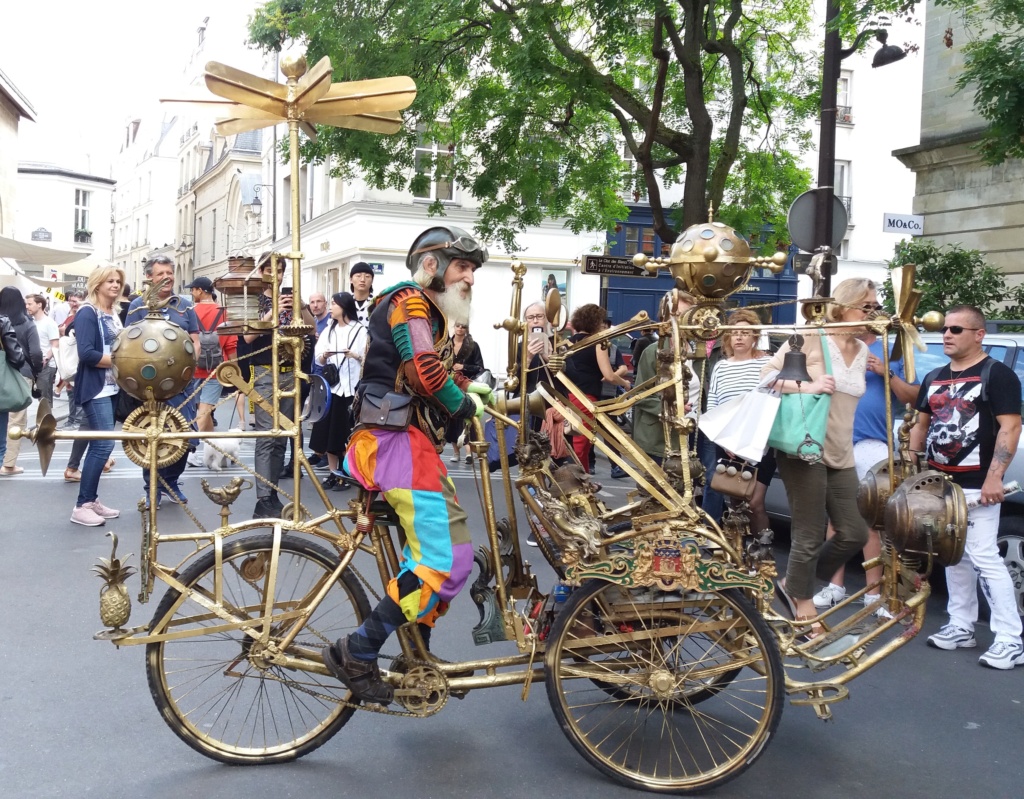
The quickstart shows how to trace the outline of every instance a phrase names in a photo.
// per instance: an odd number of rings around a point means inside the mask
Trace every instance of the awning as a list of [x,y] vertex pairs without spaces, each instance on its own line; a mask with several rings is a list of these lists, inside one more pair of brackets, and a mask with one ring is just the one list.
[[47,266],[51,266],[66,276],[70,275],[75,276],[83,276],[87,277],[95,268],[113,266],[110,262],[104,259],[91,257],[68,265],[47,264]]
[[8,237],[0,236],[0,258],[11,258],[15,260],[38,265],[64,265],[84,259],[89,253],[65,251],[19,241]]

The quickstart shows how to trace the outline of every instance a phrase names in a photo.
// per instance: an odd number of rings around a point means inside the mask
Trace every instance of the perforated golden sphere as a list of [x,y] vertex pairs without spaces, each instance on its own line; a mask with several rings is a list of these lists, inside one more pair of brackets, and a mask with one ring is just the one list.
[[192,379],[196,366],[196,354],[191,338],[185,330],[164,319],[147,317],[141,321],[126,328],[119,333],[111,348],[111,357],[115,379],[119,386],[133,397],[142,400],[148,399],[148,389],[152,389],[153,398],[159,400],[169,399],[182,391]]
[[[752,255],[749,245],[733,228],[719,222],[710,222],[691,226],[672,244],[669,267],[673,275],[682,279],[690,292],[697,296],[713,299],[723,298],[743,288],[748,281],[754,267],[744,261]],[[742,259],[740,263],[731,263],[731,258]]]
[[305,74],[307,70],[307,62],[304,54],[300,53],[291,53],[282,56],[280,62],[280,69],[283,75],[288,78],[298,78]]

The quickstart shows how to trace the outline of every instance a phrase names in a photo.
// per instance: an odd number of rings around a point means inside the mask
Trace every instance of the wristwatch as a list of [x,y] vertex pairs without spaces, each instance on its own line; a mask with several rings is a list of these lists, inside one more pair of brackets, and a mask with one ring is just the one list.
[[895,379],[897,376],[894,371],[891,368],[888,373],[890,380]]

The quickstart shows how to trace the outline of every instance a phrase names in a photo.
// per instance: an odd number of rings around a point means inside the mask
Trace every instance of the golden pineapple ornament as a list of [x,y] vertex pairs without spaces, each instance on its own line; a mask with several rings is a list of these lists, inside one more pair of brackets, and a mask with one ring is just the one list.
[[100,616],[102,623],[113,629],[97,633],[94,637],[108,639],[123,637],[129,633],[120,627],[127,622],[131,613],[131,601],[127,589],[123,583],[136,572],[135,567],[124,565],[124,561],[116,557],[118,538],[112,531],[106,534],[112,538],[113,544],[110,559],[100,558],[98,564],[91,569],[105,581],[100,593]]

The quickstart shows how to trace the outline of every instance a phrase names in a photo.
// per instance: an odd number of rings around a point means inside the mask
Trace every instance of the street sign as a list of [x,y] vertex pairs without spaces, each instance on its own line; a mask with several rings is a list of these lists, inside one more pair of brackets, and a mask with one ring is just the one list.
[[919,236],[923,235],[924,215],[906,215],[887,213],[883,213],[883,232],[893,233],[908,234],[912,236]]
[[383,274],[384,266],[383,262],[369,262],[369,265],[372,269],[374,274],[377,275]]
[[[816,217],[817,189],[811,189],[798,196],[791,206],[787,216],[787,222],[792,242],[802,250],[812,252],[816,249],[814,238]],[[831,246],[833,250],[838,250],[847,231],[849,217],[845,205],[833,194],[833,221]]]
[[658,273],[650,272],[646,268],[635,267],[631,257],[596,255],[584,255],[583,273],[588,274],[627,277],[650,278],[656,277]]

